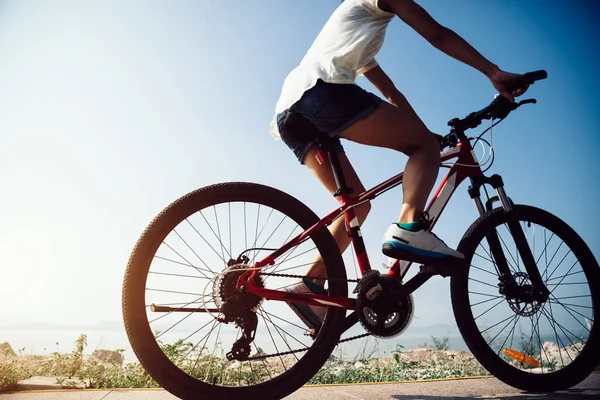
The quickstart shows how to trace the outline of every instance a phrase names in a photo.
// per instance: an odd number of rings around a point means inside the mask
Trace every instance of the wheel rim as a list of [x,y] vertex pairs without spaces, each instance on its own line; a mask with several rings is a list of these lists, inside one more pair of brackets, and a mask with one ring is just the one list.
[[506,223],[495,226],[511,272],[519,288],[519,298],[509,300],[499,292],[497,271],[486,240],[482,239],[475,249],[469,270],[468,285],[469,302],[476,327],[487,344],[501,360],[516,369],[534,374],[546,374],[562,370],[577,359],[588,342],[594,322],[594,298],[587,276],[575,252],[560,234],[554,233],[545,226],[526,220],[520,222],[543,280],[551,293],[547,302],[540,303],[526,297],[531,283]]
[[[273,379],[291,370],[307,353],[307,349],[315,343],[311,337],[305,335],[307,328],[285,303],[274,301],[261,302],[256,308],[259,321],[250,361],[229,361],[224,357],[241,332],[231,324],[224,324],[214,319],[220,315],[215,310],[223,299],[219,299],[211,279],[228,266],[227,262],[238,257],[244,250],[255,248],[276,248],[304,230],[298,223],[276,209],[258,203],[235,201],[212,205],[187,216],[181,216],[181,222],[164,237],[150,263],[144,291],[144,302],[148,327],[154,333],[156,343],[174,366],[198,381],[217,386],[253,386]],[[274,265],[265,268],[263,272],[296,275],[304,275],[318,253],[312,237],[281,256]],[[264,287],[275,289],[282,289],[297,282],[298,278],[263,276]],[[246,253],[250,264],[269,253],[265,250],[252,250]],[[195,308],[213,309],[212,313],[190,312]],[[290,353],[285,355],[271,356],[278,353]]]

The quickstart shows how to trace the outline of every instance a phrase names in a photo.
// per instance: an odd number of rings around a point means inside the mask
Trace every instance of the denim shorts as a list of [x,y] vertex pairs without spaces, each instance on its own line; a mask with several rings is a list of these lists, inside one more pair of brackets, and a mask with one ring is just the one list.
[[301,115],[322,133],[334,139],[334,148],[344,151],[339,139],[339,134],[354,123],[371,115],[377,108],[382,100],[378,97],[354,84],[341,84],[327,83],[319,79],[315,85],[304,93],[302,97],[288,109],[277,115],[277,121],[281,139],[294,153],[301,164],[310,148],[318,141],[317,136],[308,129],[299,129],[293,126],[286,126],[286,117],[290,110]]

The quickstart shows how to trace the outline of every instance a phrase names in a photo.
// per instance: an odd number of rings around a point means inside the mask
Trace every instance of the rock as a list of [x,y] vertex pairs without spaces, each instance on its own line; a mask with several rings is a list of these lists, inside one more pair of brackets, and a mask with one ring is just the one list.
[[3,342],[5,343],[0,343],[0,355],[11,356],[16,356],[16,354],[8,342]]
[[122,367],[124,361],[124,357],[122,353],[116,351],[108,350],[95,350],[89,358],[103,364],[114,364]]

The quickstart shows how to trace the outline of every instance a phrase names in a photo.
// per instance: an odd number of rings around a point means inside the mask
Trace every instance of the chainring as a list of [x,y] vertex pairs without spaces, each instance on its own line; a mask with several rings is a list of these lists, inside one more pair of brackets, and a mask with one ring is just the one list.
[[414,311],[412,295],[405,295],[401,282],[394,278],[386,276],[381,276],[378,272],[374,271],[361,281],[357,287],[357,291],[356,310],[359,322],[367,332],[376,337],[385,338],[393,337],[402,333],[410,324]]

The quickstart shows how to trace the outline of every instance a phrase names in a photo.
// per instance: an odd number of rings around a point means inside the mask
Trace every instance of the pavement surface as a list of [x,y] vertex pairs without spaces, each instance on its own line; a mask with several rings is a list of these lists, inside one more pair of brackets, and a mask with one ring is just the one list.
[[[417,381],[409,382],[345,385],[306,386],[286,398],[290,400],[316,400],[320,399],[333,400],[432,400],[506,399],[527,400],[569,400],[573,399],[600,400],[600,374],[592,374],[578,385],[568,390],[552,393],[527,393],[509,386],[494,378],[470,378],[447,380]],[[33,378],[20,384],[17,391],[0,394],[0,400],[143,400],[169,400],[177,398],[163,389],[149,389],[133,390],[129,389],[107,390],[98,389],[90,390],[65,390],[57,389],[53,378]],[[39,390],[29,390],[33,388],[46,388]]]

